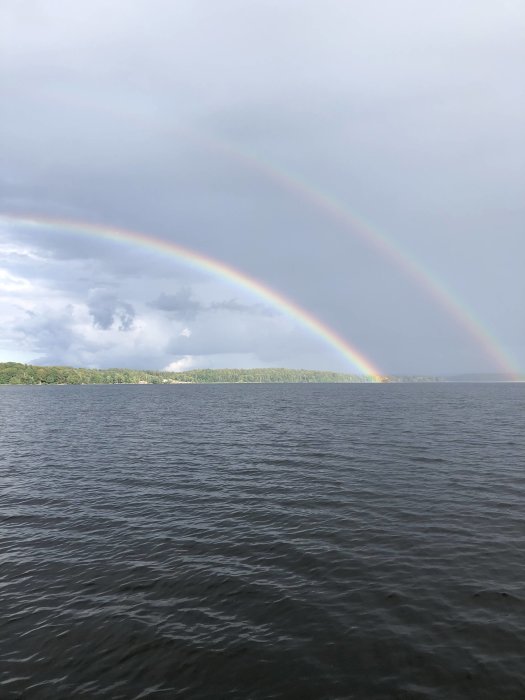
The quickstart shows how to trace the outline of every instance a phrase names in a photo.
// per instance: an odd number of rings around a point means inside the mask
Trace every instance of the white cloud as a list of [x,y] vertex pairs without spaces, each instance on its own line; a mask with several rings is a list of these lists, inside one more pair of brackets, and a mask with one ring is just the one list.
[[4,268],[0,268],[0,290],[8,292],[27,292],[34,288],[32,283],[27,279],[14,275]]
[[164,369],[164,371],[173,372],[179,372],[191,369],[195,366],[195,359],[191,356],[184,356],[179,359],[172,362],[167,365]]

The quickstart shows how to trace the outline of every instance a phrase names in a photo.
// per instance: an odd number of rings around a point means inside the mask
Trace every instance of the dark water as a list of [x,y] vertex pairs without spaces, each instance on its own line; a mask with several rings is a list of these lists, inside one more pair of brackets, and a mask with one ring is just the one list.
[[0,387],[0,698],[310,698],[525,699],[525,385],[265,385],[61,387]]

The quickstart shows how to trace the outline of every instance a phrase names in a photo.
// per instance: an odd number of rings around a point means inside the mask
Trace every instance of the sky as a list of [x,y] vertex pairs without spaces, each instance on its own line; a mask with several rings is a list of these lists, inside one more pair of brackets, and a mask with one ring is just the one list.
[[[322,0],[111,0],[21,0],[0,4],[0,360],[96,367],[168,368],[281,366],[354,372],[363,370],[329,338],[337,336],[384,374],[440,374],[525,370],[525,83],[525,6],[521,0],[396,0]],[[103,229],[117,227],[190,249],[196,260],[211,259],[241,274],[235,277],[155,248],[81,232],[82,222]],[[331,336],[303,322],[306,315],[330,330]],[[297,314],[275,299],[285,299],[302,310]],[[46,218],[78,225],[42,223]]]

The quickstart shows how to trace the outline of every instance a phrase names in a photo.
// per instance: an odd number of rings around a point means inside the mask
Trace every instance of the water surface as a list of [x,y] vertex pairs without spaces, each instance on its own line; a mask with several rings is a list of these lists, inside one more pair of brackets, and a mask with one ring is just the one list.
[[513,699],[525,698],[525,385],[412,385],[229,385],[0,387],[0,698],[230,698]]

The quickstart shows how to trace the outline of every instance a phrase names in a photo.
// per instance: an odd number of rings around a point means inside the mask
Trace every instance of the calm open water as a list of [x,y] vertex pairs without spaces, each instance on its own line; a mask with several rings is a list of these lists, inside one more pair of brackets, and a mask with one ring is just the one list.
[[494,699],[525,699],[525,384],[414,385],[261,385],[0,387],[0,698],[214,698]]

